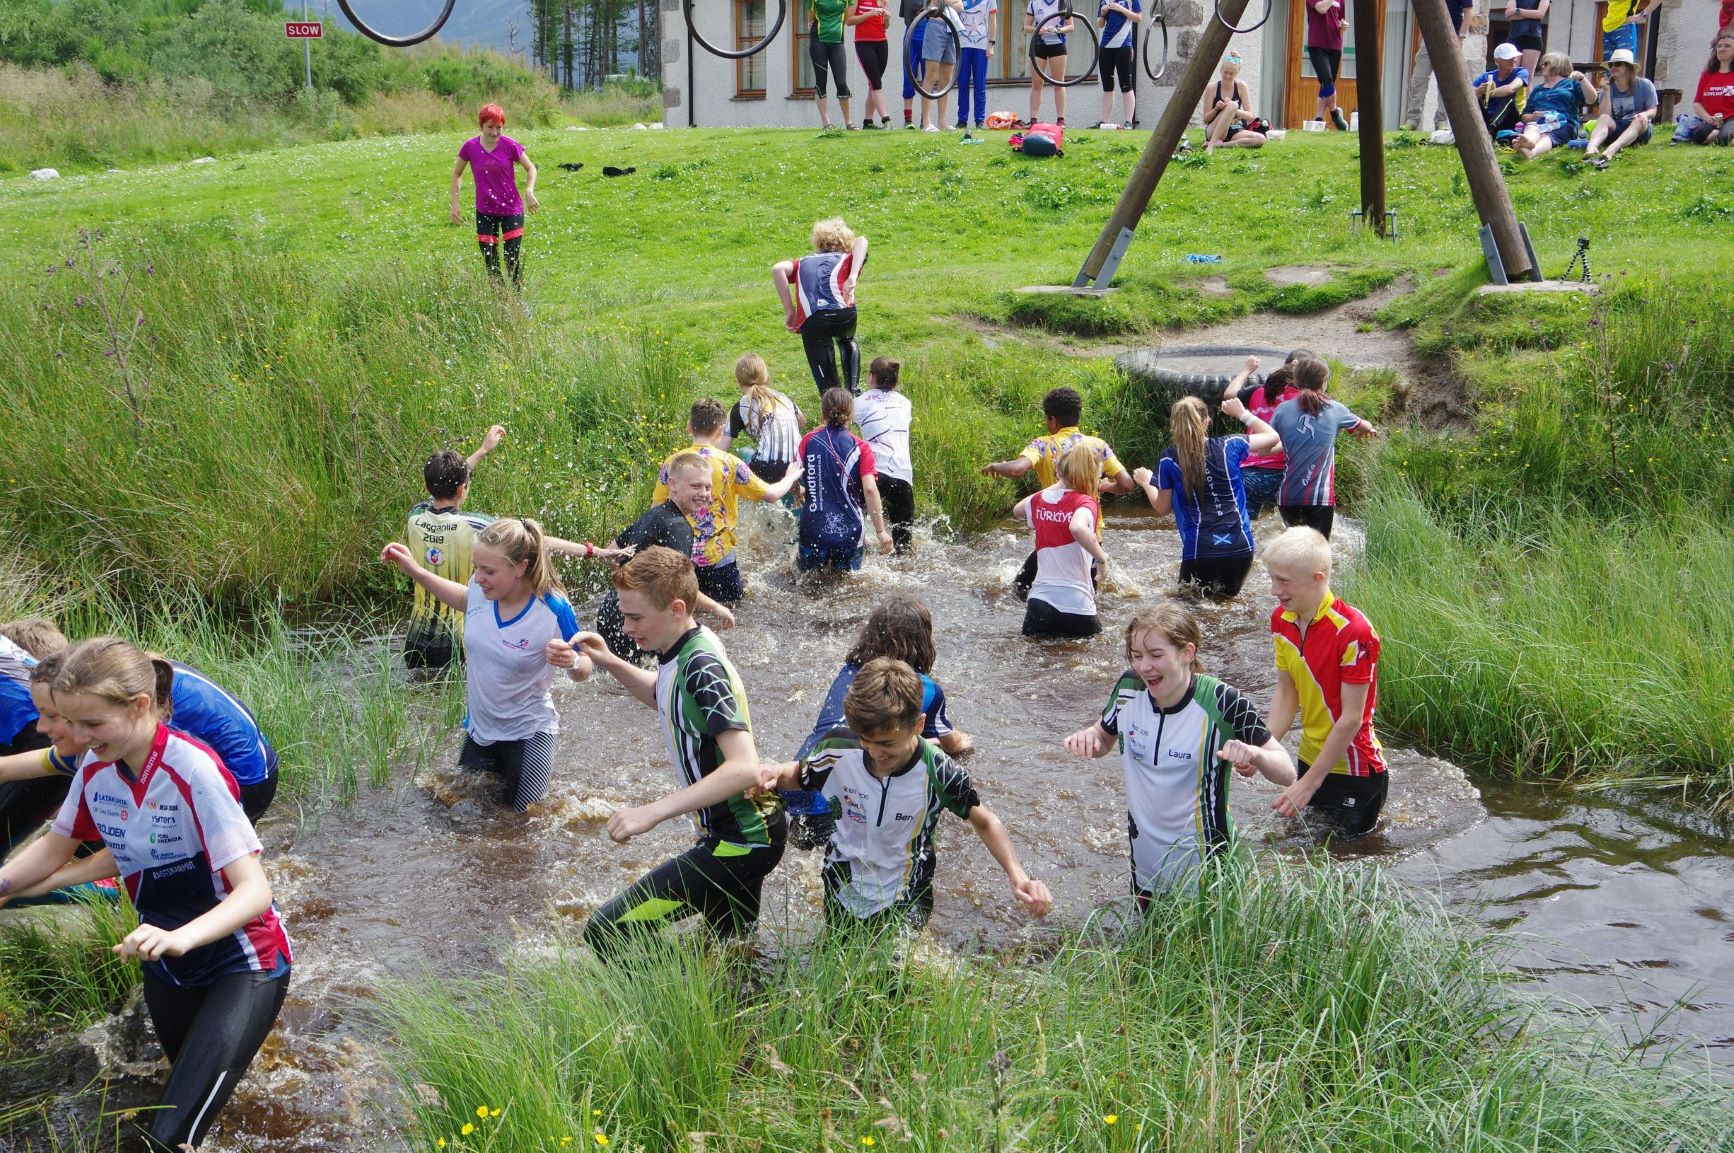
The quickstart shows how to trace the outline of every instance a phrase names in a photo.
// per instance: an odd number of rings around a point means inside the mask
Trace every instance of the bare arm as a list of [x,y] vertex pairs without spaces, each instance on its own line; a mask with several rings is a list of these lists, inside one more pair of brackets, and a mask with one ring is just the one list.
[[[864,236],[858,236],[853,246],[850,273],[845,284],[847,290],[852,291],[855,287],[868,256],[868,239]],[[961,0],[955,6],[961,9]]]
[[395,565],[415,582],[425,588],[442,603],[460,611],[467,608],[468,588],[428,571],[419,564],[406,546],[397,542],[392,542],[383,549],[380,556],[382,562]]
[[1027,474],[1035,464],[1026,457],[1020,457],[1005,461],[993,462],[983,466],[981,471],[983,476],[992,477],[1017,478]]
[[459,203],[462,189],[462,175],[469,162],[465,160],[460,158],[456,163],[452,175],[450,185],[450,219],[452,223],[460,223],[462,216]]
[[954,729],[937,739],[937,743],[941,749],[949,755],[956,757],[969,753],[974,750],[974,742],[972,737],[961,730]]
[[583,652],[590,657],[595,667],[606,672],[640,702],[652,708],[656,708],[655,673],[641,668],[614,655],[608,648],[605,639],[593,632],[580,632],[576,639]]
[[59,889],[117,876],[118,871],[111,851],[105,848],[89,857],[74,860],[61,867],[49,879],[13,894],[17,899],[37,897]]
[[134,957],[153,962],[164,956],[179,956],[231,935],[270,908],[272,892],[257,854],[247,854],[226,865],[222,872],[231,890],[215,906],[200,916],[173,930],[147,924],[141,925],[112,949],[125,960]]
[[793,261],[784,261],[773,265],[773,279],[785,316],[785,326],[791,330],[795,329],[795,308],[790,289],[790,282],[795,270]]
[[1172,491],[1158,487],[1153,481],[1153,475],[1150,469],[1142,468],[1134,470],[1133,476],[1137,484],[1141,488],[1153,510],[1160,516],[1169,515],[1172,511]]
[[869,516],[876,532],[881,553],[890,553],[893,548],[893,540],[889,533],[883,516],[882,503],[878,489],[875,475],[869,474],[862,477],[863,496]]
[[0,782],[16,781],[54,775],[54,771],[49,764],[49,749],[35,749],[0,757]]
[[1098,720],[1088,727],[1072,734],[1065,738],[1064,747],[1075,756],[1081,759],[1091,759],[1102,756],[1114,749],[1115,739]]
[[1050,892],[1044,884],[1029,877],[1018,858],[1005,827],[998,817],[984,806],[978,804],[969,810],[968,821],[1010,881],[1016,898],[1033,917],[1044,917],[1051,907],[1052,901]]
[[1246,430],[1249,444],[1253,453],[1264,454],[1281,447],[1280,435],[1266,422],[1251,412],[1237,399],[1231,397],[1224,400],[1221,411],[1232,419],[1240,420]]
[[1268,739],[1262,746],[1254,746],[1238,740],[1226,741],[1216,755],[1219,759],[1229,762],[1242,777],[1250,777],[1256,772],[1272,782],[1285,787],[1295,781],[1295,769],[1292,759],[1280,742],[1273,737]]
[[1260,359],[1256,356],[1248,356],[1243,370],[1232,379],[1224,391],[1224,400],[1236,399],[1252,373],[1256,371],[1260,365]]
[[477,449],[468,456],[467,462],[472,471],[487,456],[494,450],[506,434],[505,427],[497,424],[490,427]]
[[1298,692],[1290,675],[1280,668],[1270,707],[1265,718],[1266,727],[1272,734],[1274,739],[1280,740],[1291,730],[1299,703]]
[[1068,523],[1068,527],[1073,540],[1081,546],[1101,567],[1104,573],[1108,565],[1108,560],[1097,539],[1094,514],[1088,509],[1080,509],[1073,514]]
[[803,475],[802,465],[797,461],[791,461],[782,479],[774,484],[768,484],[758,499],[766,503],[773,503],[783,498]]
[[523,194],[525,206],[529,212],[538,212],[540,205],[535,193],[538,171],[535,165],[526,152],[520,152],[517,162],[527,170],[526,185]]
[[50,831],[16,854],[0,871],[0,906],[50,877],[71,858],[78,842]]
[[610,817],[607,827],[609,836],[618,843],[625,843],[669,819],[710,806],[760,787],[760,764],[750,731],[729,730],[716,738],[725,759],[713,771],[692,784],[648,805],[618,811]]
[[1307,772],[1279,796],[1272,806],[1279,814],[1290,817],[1299,815],[1330,773],[1331,767],[1341,759],[1360,729],[1369,688],[1368,684],[1342,684],[1341,689],[1341,711]]

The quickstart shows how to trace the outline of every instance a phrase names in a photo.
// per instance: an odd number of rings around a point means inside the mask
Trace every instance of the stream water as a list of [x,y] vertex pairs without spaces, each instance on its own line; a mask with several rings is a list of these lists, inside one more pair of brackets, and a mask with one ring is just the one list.
[[[286,812],[266,822],[267,864],[297,947],[296,981],[280,1024],[207,1149],[295,1151],[401,1149],[399,1090],[366,1019],[366,998],[383,980],[426,972],[485,978],[511,950],[540,948],[646,869],[685,846],[687,827],[675,821],[621,848],[602,831],[608,812],[667,792],[673,780],[654,715],[601,676],[586,684],[555,683],[563,730],[554,792],[534,813],[517,817],[494,806],[488,782],[452,768],[456,747],[432,769],[305,825]],[[1702,1045],[1712,1060],[1734,1064],[1734,997],[1718,972],[1734,939],[1734,866],[1724,829],[1689,819],[1665,806],[1546,792],[1532,786],[1474,784],[1452,764],[1399,747],[1387,736],[1393,786],[1381,829],[1338,856],[1377,859],[1453,906],[1520,933],[1517,973],[1637,1041]],[[725,642],[746,684],[761,756],[792,756],[857,629],[879,599],[892,590],[914,591],[931,605],[951,718],[977,740],[968,765],[985,802],[1004,818],[1028,868],[1055,891],[1055,920],[1076,925],[1096,908],[1124,900],[1128,873],[1119,760],[1111,756],[1080,765],[1061,749],[1062,736],[1094,718],[1123,664],[1115,629],[1089,642],[1027,642],[1018,635],[1022,606],[1008,591],[1028,538],[1011,527],[966,540],[922,539],[916,559],[874,560],[850,580],[798,585],[781,510],[756,509],[742,547],[750,594]],[[946,948],[1005,943],[1045,932],[1014,909],[1002,875],[960,821],[941,822],[938,900],[931,931]],[[1139,601],[1172,589],[1180,558],[1173,528],[1128,506],[1111,510],[1106,541],[1114,587],[1102,598],[1105,621],[1122,623]],[[1237,602],[1203,608],[1206,665],[1262,702],[1272,689],[1268,583],[1257,567]],[[805,931],[817,913],[819,855],[790,850],[767,886],[762,932]],[[1301,852],[1317,842],[1269,810],[1275,787],[1234,779],[1231,805],[1242,834],[1272,852]],[[1354,525],[1339,530],[1339,543],[1355,548]]]

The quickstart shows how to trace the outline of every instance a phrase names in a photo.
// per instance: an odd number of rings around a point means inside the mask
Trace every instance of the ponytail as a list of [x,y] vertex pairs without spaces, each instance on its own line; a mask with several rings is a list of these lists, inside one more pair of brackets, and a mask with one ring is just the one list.
[[744,395],[749,419],[748,426],[756,440],[784,399],[770,387],[770,376],[768,368],[762,357],[755,353],[741,355],[736,362],[734,373],[738,385],[746,390]]
[[1283,400],[1282,394],[1294,385],[1293,370],[1290,363],[1285,363],[1267,375],[1262,385],[1262,406],[1273,409]]
[[1323,361],[1314,357],[1305,357],[1296,361],[1292,367],[1294,383],[1301,392],[1296,399],[1304,414],[1315,417],[1324,410],[1326,403],[1325,390],[1330,374],[1329,366]]
[[1208,431],[1209,413],[1203,402],[1195,397],[1185,396],[1171,407],[1171,432],[1176,460],[1180,467],[1186,491],[1195,499],[1201,499],[1206,483],[1205,460],[1205,445]]
[[535,519],[502,518],[491,523],[476,539],[476,543],[498,552],[512,565],[521,568],[522,577],[530,584],[533,596],[540,596],[550,591],[565,593],[547,553],[544,530]]

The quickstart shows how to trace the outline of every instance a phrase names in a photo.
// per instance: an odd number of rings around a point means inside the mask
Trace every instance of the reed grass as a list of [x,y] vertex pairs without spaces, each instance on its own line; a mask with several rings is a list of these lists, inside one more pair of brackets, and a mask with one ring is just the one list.
[[120,960],[110,949],[138,925],[129,903],[114,904],[94,899],[72,906],[43,908],[27,916],[8,916],[11,922],[0,936],[0,1065],[13,1058],[24,1041],[55,1031],[81,1029],[113,1011],[138,982],[138,964]]

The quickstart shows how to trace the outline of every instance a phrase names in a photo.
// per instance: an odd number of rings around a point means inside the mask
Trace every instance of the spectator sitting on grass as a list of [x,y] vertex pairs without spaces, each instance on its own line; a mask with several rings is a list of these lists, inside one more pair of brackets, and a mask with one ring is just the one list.
[[1699,80],[1694,104],[1689,112],[1682,112],[1677,118],[1674,142],[1727,145],[1734,141],[1734,28],[1724,28],[1715,38],[1711,57]]
[[1586,160],[1598,169],[1606,169],[1613,158],[1625,147],[1648,143],[1651,137],[1651,123],[1657,113],[1658,101],[1656,89],[1650,80],[1636,75],[1635,60],[1631,51],[1622,47],[1614,50],[1608,61],[1608,83],[1602,91],[1599,114],[1586,149]]
[[1526,109],[1519,119],[1525,124],[1519,135],[1512,140],[1512,147],[1522,159],[1533,159],[1556,147],[1563,147],[1580,134],[1582,105],[1595,103],[1600,98],[1596,88],[1583,73],[1572,68],[1570,56],[1562,52],[1551,52],[1542,57],[1540,78],[1530,91]]
[[1219,146],[1260,148],[1265,142],[1270,123],[1254,115],[1249,88],[1239,77],[1242,62],[1238,53],[1230,52],[1224,58],[1221,68],[1221,76],[1212,90],[1207,91],[1200,115],[1205,125],[1205,149],[1207,154]]
[[1500,133],[1515,130],[1526,99],[1530,76],[1529,71],[1518,64],[1521,52],[1514,44],[1502,43],[1494,49],[1495,67],[1478,75],[1474,85],[1480,99],[1484,121],[1490,136],[1497,139]]

